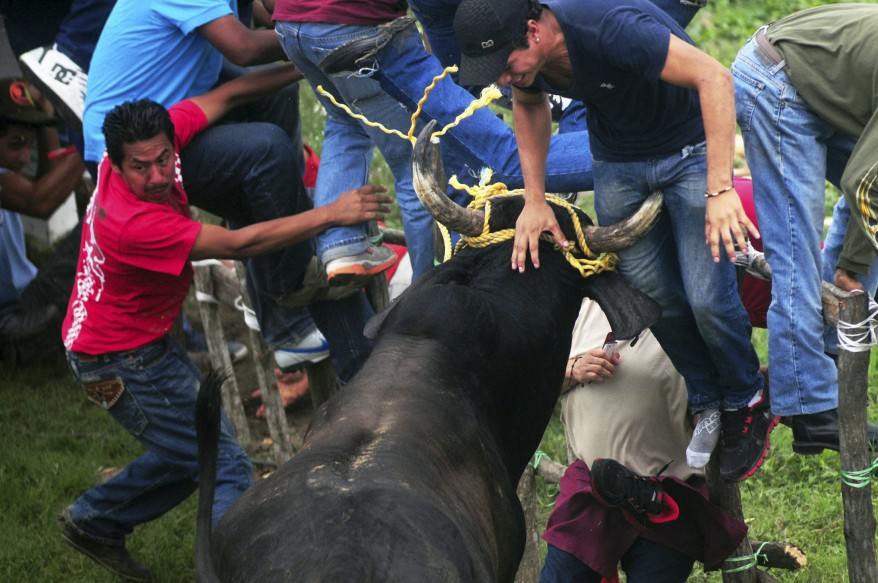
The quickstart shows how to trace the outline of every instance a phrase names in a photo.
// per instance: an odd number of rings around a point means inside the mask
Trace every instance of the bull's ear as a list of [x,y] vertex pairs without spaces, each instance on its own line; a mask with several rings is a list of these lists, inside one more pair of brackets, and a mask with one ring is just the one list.
[[632,338],[657,321],[661,314],[661,310],[658,304],[646,295],[628,284],[621,275],[613,272],[606,272],[588,278],[585,283],[585,295],[598,302],[605,314],[617,339],[628,339]]
[[365,326],[363,333],[366,338],[370,340],[375,340],[385,321],[393,310],[398,306],[400,301],[409,291],[412,287],[408,287],[382,310],[370,317]]

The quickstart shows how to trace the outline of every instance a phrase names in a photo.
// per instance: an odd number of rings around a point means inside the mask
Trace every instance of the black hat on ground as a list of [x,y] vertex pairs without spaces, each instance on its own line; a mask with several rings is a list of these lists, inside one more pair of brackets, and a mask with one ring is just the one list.
[[508,57],[514,49],[514,42],[523,31],[522,26],[526,20],[528,9],[528,0],[463,0],[458,7],[454,19],[454,30],[462,53],[459,76],[459,82],[466,86],[485,86],[495,82],[505,70]]
[[47,126],[55,123],[55,118],[38,108],[30,94],[26,83],[19,79],[2,79],[0,83],[0,120],[10,123],[33,126]]

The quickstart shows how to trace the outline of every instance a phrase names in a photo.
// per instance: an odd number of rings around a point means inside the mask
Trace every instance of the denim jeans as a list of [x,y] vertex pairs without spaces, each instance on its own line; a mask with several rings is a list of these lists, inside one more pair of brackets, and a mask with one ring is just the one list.
[[[311,210],[312,206],[303,186],[295,160],[294,141],[274,123],[221,123],[202,132],[182,151],[181,162],[184,172],[184,185],[192,204],[226,219],[232,229]],[[371,348],[371,344],[362,334],[365,323],[374,313],[362,294],[341,301],[313,304],[306,309],[285,307],[278,302],[301,286],[306,268],[314,253],[312,239],[247,260],[247,284],[263,337],[270,348],[296,344],[317,325],[329,342],[334,367],[342,381],[347,381],[358,370]]]
[[824,196],[828,153],[849,150],[849,137],[838,133],[812,111],[798,94],[783,68],[764,58],[752,38],[739,52],[732,66],[735,85],[737,118],[744,140],[747,160],[752,173],[754,196],[766,258],[772,268],[772,300],[767,314],[772,412],[778,415],[794,415],[820,412],[837,407],[837,370],[831,359],[824,352],[822,307],[820,289],[822,267],[820,245],[824,215]]
[[[494,171],[493,181],[506,183],[511,188],[523,188],[523,178],[515,136],[511,128],[488,109],[481,109],[444,135],[440,143],[446,175],[456,174],[464,183],[476,182],[482,168],[488,167]],[[442,70],[440,63],[425,50],[418,35],[413,30],[401,35],[380,52],[374,76],[386,92],[409,111],[413,111],[424,90]],[[589,140],[587,131],[580,129],[551,137],[546,167],[546,189],[552,192],[565,192],[591,190],[593,186]],[[451,123],[474,98],[467,90],[447,78],[437,84],[424,105],[420,119],[424,121],[435,120],[441,126]],[[458,202],[468,202],[457,196]]]
[[[185,189],[192,204],[227,220],[231,228],[238,228],[255,223],[301,213],[313,208],[302,184],[293,143],[288,135],[277,124],[252,121],[248,123],[224,123],[210,127],[198,135],[181,153]],[[306,241],[246,260],[248,289],[266,342],[273,347],[297,341],[313,330],[314,324],[305,309],[286,309],[277,302],[299,287],[313,252],[311,240]]]
[[651,329],[676,368],[687,382],[690,408],[694,411],[720,407],[741,408],[762,385],[758,359],[750,341],[750,324],[737,292],[735,269],[723,254],[720,264],[714,264],[704,238],[706,171],[706,152],[705,143],[684,148],[681,153],[659,159],[631,162],[594,161],[596,195],[595,208],[600,224],[611,224],[630,216],[652,192],[659,190],[664,193],[664,207],[656,225],[634,245],[619,252],[621,274],[660,305],[662,310],[661,318]]
[[[76,499],[71,508],[72,521],[84,534],[106,544],[120,545],[135,526],[157,518],[174,508],[196,490],[198,477],[197,444],[195,421],[196,399],[200,384],[199,373],[178,344],[168,336],[138,349],[92,357],[68,352],[68,361],[75,378],[82,384],[119,379],[125,387],[121,397],[108,410],[115,420],[148,450],[105,483],[91,488]],[[217,524],[222,515],[252,483],[252,469],[248,457],[236,441],[230,421],[222,416],[216,476],[216,490],[213,503],[213,525]]]
[[74,0],[71,5],[66,17],[62,22],[55,37],[55,42],[59,51],[68,56],[87,73],[97,41],[116,0]]
[[[685,583],[694,566],[694,560],[676,551],[639,537],[622,557],[621,564],[629,583]],[[573,555],[549,543],[544,564],[539,577],[539,583],[599,583],[603,580],[600,575]]]
[[[411,173],[411,144],[397,137],[387,135],[352,118],[320,96],[327,113],[321,161],[314,197],[315,206],[324,206],[335,201],[342,192],[362,186],[368,182],[373,146],[377,146],[395,176],[396,198],[400,210],[415,278],[433,268],[431,216],[418,200],[413,188]],[[276,23],[276,30],[286,54],[314,87],[321,85],[338,99],[368,119],[405,132],[409,126],[411,116],[372,79],[346,74],[328,76],[319,66],[324,57],[334,48],[360,37],[374,34],[376,27],[318,23],[281,22]],[[317,238],[317,253],[324,263],[336,258],[365,252],[369,245],[364,224],[329,228]]]
[[[842,195],[837,202],[833,209],[832,220],[824,240],[823,248],[821,252],[822,266],[822,279],[830,283],[834,282],[834,276],[843,245],[846,230],[851,212],[846,198]],[[867,273],[862,275],[855,274],[856,279],[862,283],[869,296],[873,298],[878,290],[878,256],[873,261]],[[824,351],[834,355],[838,355],[838,335],[836,326],[824,324]],[[834,184],[839,184],[843,164],[835,179],[830,179],[831,172],[828,172],[827,178]],[[832,165],[828,160],[828,168]],[[854,223],[852,228],[858,228]]]

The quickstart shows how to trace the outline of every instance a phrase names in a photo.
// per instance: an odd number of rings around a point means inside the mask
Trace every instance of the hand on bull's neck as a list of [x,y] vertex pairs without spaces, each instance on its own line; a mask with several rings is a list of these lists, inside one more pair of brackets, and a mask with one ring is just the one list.
[[543,232],[548,232],[553,236],[555,243],[566,249],[569,245],[551,207],[544,197],[539,198],[535,197],[531,199],[525,198],[525,205],[516,222],[515,234],[511,264],[512,269],[524,273],[526,267],[528,252],[535,270],[540,268],[539,249],[539,241]]

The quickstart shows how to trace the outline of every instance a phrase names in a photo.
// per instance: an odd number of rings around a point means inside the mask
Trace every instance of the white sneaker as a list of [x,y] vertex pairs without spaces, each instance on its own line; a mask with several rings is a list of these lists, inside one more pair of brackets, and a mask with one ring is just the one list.
[[83,115],[87,81],[87,74],[67,56],[53,47],[39,47],[20,55],[20,60],[25,76],[43,92],[60,111],[65,118],[71,121],[78,120],[81,125]]
[[278,347],[274,351],[275,361],[282,372],[291,372],[311,363],[316,363],[326,359],[329,355],[329,343],[319,330],[315,329],[295,345]]

